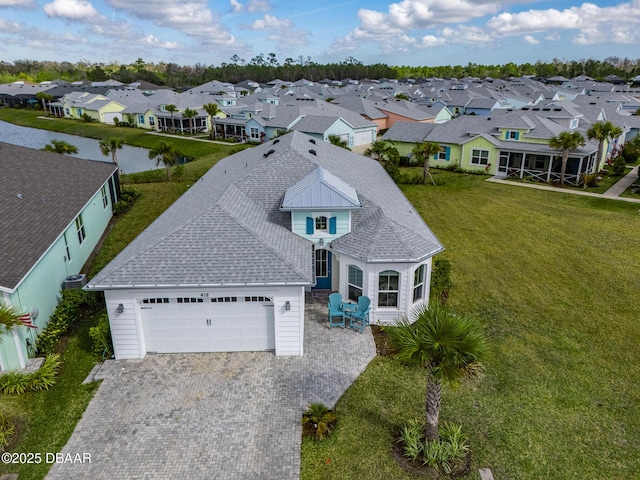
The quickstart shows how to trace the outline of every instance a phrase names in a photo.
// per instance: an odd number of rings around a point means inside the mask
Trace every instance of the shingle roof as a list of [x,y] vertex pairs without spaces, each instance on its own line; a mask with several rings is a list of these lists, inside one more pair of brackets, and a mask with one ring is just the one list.
[[0,142],[0,239],[0,288],[13,290],[53,243],[74,220],[93,196],[116,171],[116,167],[110,163],[81,159],[8,144]]
[[371,261],[387,259],[424,259],[442,250],[442,246],[415,210],[378,162],[324,142],[310,143],[311,137],[299,132],[293,132],[267,143],[241,152],[220,161],[173,205],[127,247],[89,283],[89,288],[103,289],[133,286],[173,285],[286,284],[313,285],[311,242],[291,232],[291,215],[279,209],[286,191],[320,167],[354,189],[364,208],[352,211],[353,232],[331,242],[336,251]]

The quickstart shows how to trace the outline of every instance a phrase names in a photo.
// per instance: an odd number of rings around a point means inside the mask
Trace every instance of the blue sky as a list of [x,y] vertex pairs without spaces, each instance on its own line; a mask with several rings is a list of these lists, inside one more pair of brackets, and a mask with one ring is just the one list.
[[339,62],[351,56],[365,63],[384,63],[390,65],[448,65],[521,63],[554,60],[604,59],[609,56],[640,58],[640,1],[584,3],[574,0],[546,1],[522,0],[402,0],[394,2],[378,0],[288,0],[0,0],[0,59],[9,62],[19,59],[47,60],[94,63],[107,62],[132,63],[138,58],[151,62],[214,65],[229,63],[234,54],[248,62],[257,55],[274,53],[281,64],[287,57],[298,61],[301,55],[318,63]]

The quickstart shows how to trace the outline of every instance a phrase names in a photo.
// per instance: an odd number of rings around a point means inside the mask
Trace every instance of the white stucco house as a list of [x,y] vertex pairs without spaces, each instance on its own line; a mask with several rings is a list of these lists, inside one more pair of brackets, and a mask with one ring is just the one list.
[[220,161],[84,287],[105,292],[116,358],[142,358],[148,353],[274,350],[276,355],[303,355],[305,292],[315,289],[341,292],[344,298],[356,301],[361,294],[372,299],[371,322],[385,324],[408,312],[416,302],[428,301],[433,256],[444,248],[379,163],[296,131]]

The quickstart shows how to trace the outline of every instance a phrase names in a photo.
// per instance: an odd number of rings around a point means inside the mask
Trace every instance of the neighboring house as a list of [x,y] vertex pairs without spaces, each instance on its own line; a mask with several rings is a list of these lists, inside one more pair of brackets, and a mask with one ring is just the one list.
[[[490,117],[464,116],[456,118],[444,124],[433,124],[398,123],[386,132],[382,139],[389,141],[397,148],[401,156],[408,156],[416,145],[425,142],[440,143],[442,151],[432,159],[431,164],[436,167],[446,167],[456,163],[464,169],[506,177],[529,178],[547,182],[559,180],[561,167],[561,152],[549,146],[550,138],[565,131],[579,128],[579,117],[571,119],[567,109],[555,108],[535,108],[526,111],[520,110]],[[571,151],[567,166],[565,181],[572,184],[578,184],[583,173],[593,172],[596,164],[598,169],[602,166],[602,160],[596,163],[597,141],[587,141],[585,146]],[[586,133],[582,128],[581,132],[586,138]],[[550,119],[543,114],[550,114]]]
[[0,370],[6,370],[24,367],[27,359],[32,356],[37,332],[45,327],[58,301],[63,283],[68,276],[78,274],[94,249],[112,217],[112,207],[117,198],[116,167],[110,163],[86,160],[8,144],[0,142],[0,268],[0,302],[12,305],[23,313],[31,314],[31,319],[39,329],[19,328],[12,333],[5,335],[0,343]]
[[31,107],[36,104],[41,103],[36,97],[38,93],[43,92],[49,93],[52,87],[52,84],[26,84],[22,81],[18,81],[10,84],[0,84],[0,106],[16,108],[16,107],[21,108]]
[[116,358],[143,358],[148,352],[275,351],[276,355],[302,355],[304,342],[305,292],[315,289],[341,292],[345,300],[355,301],[363,294],[372,300],[371,322],[386,324],[403,314],[408,314],[415,303],[428,301],[433,256],[444,248],[378,162],[298,132],[293,132],[221,160],[87,284],[86,289],[104,291]]
[[[114,124],[114,120],[122,121],[122,113],[126,108],[126,106],[103,95],[84,92],[73,92],[66,95],[58,102],[61,106],[64,117],[76,119],[83,119],[83,115],[87,115],[96,121],[108,124]],[[57,108],[57,104],[51,103],[49,109]]]

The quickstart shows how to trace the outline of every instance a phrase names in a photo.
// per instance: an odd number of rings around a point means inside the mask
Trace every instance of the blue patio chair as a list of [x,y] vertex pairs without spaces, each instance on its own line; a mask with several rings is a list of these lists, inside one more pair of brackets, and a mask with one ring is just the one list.
[[[343,328],[345,327],[345,313],[342,307],[342,294],[336,292],[329,295],[328,310],[328,320],[330,329],[334,326],[339,326]],[[340,320],[333,320],[337,318]]]
[[367,325],[369,325],[370,299],[365,296],[358,297],[358,301],[356,309],[350,312],[349,313],[349,328],[352,328],[358,330],[362,333]]

